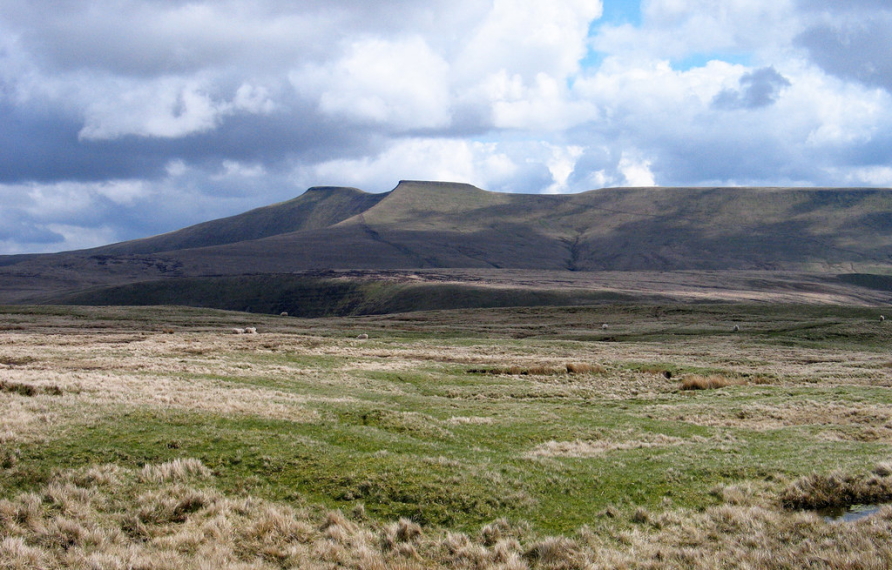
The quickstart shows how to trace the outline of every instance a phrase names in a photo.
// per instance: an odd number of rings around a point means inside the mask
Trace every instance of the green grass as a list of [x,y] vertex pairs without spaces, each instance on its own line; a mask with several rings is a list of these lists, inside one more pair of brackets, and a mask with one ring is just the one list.
[[[594,522],[605,509],[663,508],[668,500],[673,506],[700,509],[717,504],[716,486],[754,481],[769,485],[819,471],[864,470],[889,457],[890,447],[883,439],[857,439],[866,426],[856,423],[829,427],[819,415],[809,422],[761,426],[737,421],[756,411],[802,405],[892,407],[892,389],[857,380],[843,369],[808,383],[793,364],[767,366],[772,384],[750,384],[692,393],[678,390],[678,375],[718,373],[748,378],[760,371],[766,348],[776,347],[778,358],[810,358],[815,346],[844,365],[849,358],[872,359],[888,337],[888,329],[860,325],[872,313],[861,309],[784,307],[703,306],[669,311],[655,324],[645,308],[535,309],[440,313],[407,321],[399,317],[306,321],[254,316],[255,321],[280,335],[236,339],[206,330],[240,315],[194,311],[196,335],[213,335],[230,343],[184,357],[201,362],[245,365],[245,372],[175,372],[182,352],[157,357],[172,364],[170,373],[183,383],[213,380],[223,386],[305,396],[316,418],[310,421],[122,405],[102,409],[98,415],[47,433],[38,445],[12,442],[16,463],[0,470],[0,493],[5,497],[40,488],[58,470],[112,462],[131,468],[181,457],[196,457],[215,472],[214,484],[227,494],[249,493],[284,503],[308,501],[348,510],[361,502],[371,516],[385,521],[404,516],[425,524],[470,530],[502,516],[524,520],[544,531],[565,533]],[[3,309],[25,327],[50,327],[46,319],[62,317],[55,325],[73,334],[87,323],[90,329],[174,326],[184,333],[188,326],[168,310],[44,308],[31,311]],[[496,350],[502,362],[603,362],[608,372],[580,377],[467,374],[474,362],[449,362],[449,358],[489,358]],[[622,351],[603,355],[597,343],[566,340],[565,331],[623,313],[635,336],[618,342]],[[690,327],[690,320],[733,318],[756,327],[717,344],[711,329]],[[675,355],[647,359],[622,355],[661,349],[666,327],[688,330]],[[536,338],[515,338],[533,314],[550,333]],[[579,454],[535,454],[536,450],[555,442],[579,445]],[[128,357],[118,346],[99,347],[89,353]],[[790,324],[802,312],[819,321],[814,327]],[[373,339],[359,343],[355,331],[378,330]],[[753,355],[744,366],[733,364],[740,352]],[[44,365],[55,357],[48,353],[45,360],[20,362]],[[614,447],[590,452],[605,441]],[[380,369],[394,361],[397,369]]]

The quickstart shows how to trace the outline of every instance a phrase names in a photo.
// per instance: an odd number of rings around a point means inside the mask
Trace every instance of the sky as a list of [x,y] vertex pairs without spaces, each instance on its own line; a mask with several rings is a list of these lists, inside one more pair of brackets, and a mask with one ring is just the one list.
[[313,185],[342,185],[379,193],[393,189],[401,179],[466,182],[494,192],[567,193],[617,186],[892,186],[892,4],[887,0],[305,0],[0,0],[0,254],[72,250],[158,234],[296,197]]

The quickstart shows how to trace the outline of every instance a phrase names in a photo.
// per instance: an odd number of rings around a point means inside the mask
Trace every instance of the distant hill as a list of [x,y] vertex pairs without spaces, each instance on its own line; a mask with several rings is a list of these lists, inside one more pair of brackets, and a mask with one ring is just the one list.
[[[0,257],[0,302],[77,300],[97,302],[108,287],[129,286],[131,300],[139,300],[138,285],[160,280],[182,279],[174,289],[186,283],[182,278],[202,279],[246,275],[276,275],[333,270],[512,270],[570,272],[725,272],[729,271],[796,272],[831,274],[892,274],[892,190],[845,188],[611,188],[569,195],[541,195],[493,193],[466,184],[403,181],[391,192],[373,195],[354,188],[314,187],[293,200],[154,237],[62,254]],[[854,287],[862,287],[864,279],[847,282]]]

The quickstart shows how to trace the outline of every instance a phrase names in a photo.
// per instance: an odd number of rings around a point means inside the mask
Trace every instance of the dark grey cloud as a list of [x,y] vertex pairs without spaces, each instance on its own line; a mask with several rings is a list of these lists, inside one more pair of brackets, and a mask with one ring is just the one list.
[[251,2],[201,2],[178,0],[125,0],[101,4],[93,0],[30,0],[26,2],[0,2],[0,20],[21,31],[18,37],[23,46],[44,68],[56,71],[99,70],[126,76],[154,76],[175,73],[192,73],[212,68],[230,68],[234,65],[249,66],[258,74],[287,67],[290,62],[322,61],[330,59],[339,42],[363,32],[383,34],[414,29],[418,31],[444,24],[443,20],[464,20],[479,16],[481,10],[460,2],[444,17],[442,10],[450,4],[441,0],[421,3],[408,0],[382,0],[375,2],[347,0],[330,1],[318,0],[255,0]]
[[767,106],[774,103],[782,90],[791,85],[790,81],[779,73],[772,67],[765,67],[745,74],[739,79],[739,89],[726,89],[717,94],[712,101],[713,108],[724,109],[753,109]]
[[27,212],[12,210],[0,211],[0,242],[7,241],[13,241],[44,246],[64,243],[64,236],[30,220]]
[[886,4],[883,11],[858,12],[853,15],[839,17],[833,21],[812,25],[796,37],[795,43],[807,51],[812,61],[827,72],[840,78],[855,80],[869,86],[880,87],[892,92],[892,18],[892,12]]

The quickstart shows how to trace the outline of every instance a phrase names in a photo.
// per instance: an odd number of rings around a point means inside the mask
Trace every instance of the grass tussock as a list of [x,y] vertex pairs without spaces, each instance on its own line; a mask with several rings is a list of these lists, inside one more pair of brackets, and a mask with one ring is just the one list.
[[566,366],[566,370],[568,374],[577,374],[581,375],[586,374],[605,374],[607,371],[602,365],[585,363],[568,363]]
[[37,359],[31,356],[18,356],[0,355],[0,365],[11,366],[9,367],[21,366],[25,366],[33,363],[37,361]]
[[741,380],[721,375],[690,375],[683,378],[681,382],[681,390],[705,390],[716,389],[742,384]]
[[[852,477],[888,457],[892,433],[891,372],[882,365],[892,328],[862,332],[857,311],[840,308],[739,308],[771,334],[733,338],[698,324],[706,311],[714,321],[731,308],[694,306],[652,317],[652,309],[622,308],[636,332],[615,344],[575,338],[581,324],[612,308],[484,311],[372,317],[357,321],[283,319],[206,311],[151,309],[34,308],[42,313],[20,317],[29,333],[0,339],[0,351],[16,360],[37,355],[40,366],[0,365],[3,381],[39,389],[34,398],[0,391],[0,568],[168,569],[539,570],[546,568],[648,568],[892,568],[892,506],[856,523],[828,524],[818,514],[782,505],[834,504],[883,499],[892,462]],[[752,386],[701,399],[677,388],[682,378],[697,373],[723,376]],[[225,331],[249,325],[264,326],[263,336],[235,340]],[[359,327],[375,333],[373,345],[353,342]],[[49,384],[63,387],[64,397],[50,399],[38,391]],[[604,372],[565,365],[606,362]],[[843,473],[807,475],[824,464]],[[171,322],[178,334],[148,334]],[[482,377],[465,373],[469,367],[488,367]]]
[[179,481],[184,481],[193,477],[204,478],[211,476],[211,471],[200,460],[192,458],[179,458],[171,461],[159,464],[148,464],[144,466],[139,475],[140,480],[147,482],[153,482],[157,483]]
[[43,386],[4,380],[0,380],[0,392],[10,393],[28,397],[33,397],[39,395],[61,396],[64,392],[59,386],[53,385]]
[[870,473],[850,474],[835,472],[828,475],[814,474],[799,478],[783,490],[780,496],[781,504],[788,509],[820,509],[830,507],[846,507],[858,504],[878,504],[892,501],[892,463],[882,463]]
[[[814,514],[778,511],[750,504],[726,504],[699,511],[634,508],[611,516],[619,527],[608,536],[584,526],[571,535],[541,535],[528,524],[499,518],[472,533],[425,526],[405,517],[391,522],[376,522],[354,509],[352,516],[315,506],[293,507],[248,496],[230,497],[216,491],[185,486],[180,482],[146,482],[138,470],[98,468],[64,473],[36,493],[26,493],[0,502],[0,567],[7,569],[115,568],[257,570],[342,568],[393,570],[538,570],[683,568],[697,570],[717,568],[778,570],[793,568],[880,568],[892,565],[892,507],[880,512],[870,521],[848,524],[829,524]],[[882,465],[867,477],[890,477],[892,465]],[[75,481],[96,485],[81,488]]]

